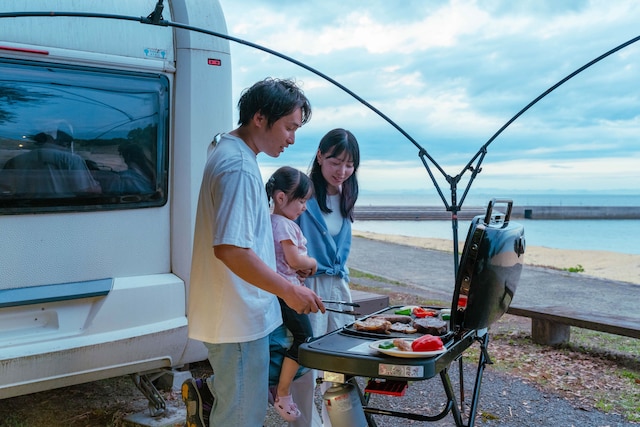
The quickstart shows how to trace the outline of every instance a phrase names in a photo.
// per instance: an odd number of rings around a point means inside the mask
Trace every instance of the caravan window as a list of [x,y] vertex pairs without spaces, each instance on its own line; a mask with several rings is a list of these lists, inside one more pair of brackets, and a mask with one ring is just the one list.
[[167,200],[169,82],[165,76],[11,61],[0,61],[0,213],[45,212],[120,209],[160,206]]

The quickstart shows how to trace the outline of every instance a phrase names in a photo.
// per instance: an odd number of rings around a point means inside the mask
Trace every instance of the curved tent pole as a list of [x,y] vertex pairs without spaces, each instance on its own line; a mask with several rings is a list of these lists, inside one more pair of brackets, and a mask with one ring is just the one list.
[[[448,175],[431,155],[410,135],[390,118],[357,94],[334,79],[310,66],[284,54],[266,47],[238,38],[225,34],[179,23],[164,20],[162,16],[163,0],[158,0],[154,9],[147,17],[142,17],[97,13],[75,12],[10,12],[0,13],[0,18],[37,17],[78,17],[127,20],[152,25],[167,26],[200,33],[221,38],[265,52],[297,65],[315,74],[336,86],[357,100],[390,124],[411,142],[418,150],[418,154],[434,186],[446,209],[451,212],[453,237],[454,267],[454,274],[457,274],[459,261],[458,236],[458,222],[457,215],[475,178],[481,171],[481,164],[488,151],[488,147],[508,126],[539,101],[564,83],[603,59],[624,48],[640,40],[640,36],[631,39],[615,47],[587,63],[568,75],[546,90],[524,107],[510,119],[485,143],[456,176]],[[430,165],[436,168],[443,176],[449,184],[451,196],[451,204],[448,203],[433,173]],[[458,184],[463,176],[468,170],[471,174],[459,202],[457,201]]]

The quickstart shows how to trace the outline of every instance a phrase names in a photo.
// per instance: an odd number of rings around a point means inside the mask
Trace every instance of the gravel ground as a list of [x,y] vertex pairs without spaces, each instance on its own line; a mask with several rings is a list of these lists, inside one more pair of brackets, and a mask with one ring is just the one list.
[[[519,378],[493,370],[489,364],[484,372],[475,426],[542,427],[580,426],[605,427],[638,426],[638,424],[627,422],[622,416],[603,413],[594,409],[575,406],[570,401],[552,393],[542,391]],[[440,413],[445,397],[440,379],[437,377],[430,380],[410,383],[404,396],[396,397],[381,395],[373,395],[369,406],[398,411],[415,411],[429,415]],[[410,425],[455,426],[453,416],[450,414],[442,420],[435,422],[421,422],[386,416],[373,416],[378,427],[394,427]],[[463,375],[465,379],[465,410],[467,415],[472,396],[475,366],[470,364],[465,364]],[[265,427],[282,427],[287,426],[271,408]],[[460,400],[458,386],[459,382],[458,366],[452,364],[450,375],[456,391],[456,399]],[[321,403],[320,395],[316,395],[317,403]]]

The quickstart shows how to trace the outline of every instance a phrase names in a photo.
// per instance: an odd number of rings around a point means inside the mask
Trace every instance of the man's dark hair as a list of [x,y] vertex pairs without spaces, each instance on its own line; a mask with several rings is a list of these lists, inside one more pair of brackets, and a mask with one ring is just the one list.
[[267,118],[267,124],[269,128],[279,119],[292,113],[295,109],[300,108],[302,113],[302,124],[307,123],[311,117],[311,105],[301,89],[291,80],[283,79],[267,78],[256,83],[249,88],[244,90],[238,102],[239,116],[238,125],[243,126],[248,124],[255,114],[259,112]]

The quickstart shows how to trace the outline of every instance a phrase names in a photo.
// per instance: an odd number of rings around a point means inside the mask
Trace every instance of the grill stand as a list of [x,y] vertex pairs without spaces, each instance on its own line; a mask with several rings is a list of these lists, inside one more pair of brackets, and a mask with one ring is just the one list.
[[[373,415],[383,415],[425,422],[434,422],[445,418],[451,411],[456,427],[474,427],[483,374],[485,366],[492,363],[488,354],[489,336],[485,329],[480,337],[477,330],[468,331],[448,347],[446,352],[436,358],[428,359],[409,359],[387,358],[366,355],[350,354],[339,341],[346,338],[340,335],[340,331],[336,331],[304,344],[300,348],[301,363],[310,368],[340,373],[345,375],[345,382],[354,385],[360,398],[368,427],[378,427]],[[435,416],[408,412],[401,412],[368,406],[371,394],[362,391],[356,380],[357,377],[392,379],[400,379],[396,376],[390,377],[378,375],[371,375],[371,369],[378,363],[401,362],[406,364],[424,367],[425,376],[419,379],[407,378],[412,381],[429,379],[439,374],[446,396],[445,408]],[[472,398],[468,415],[464,416],[464,388],[462,362],[462,354],[475,342],[479,342],[480,348]],[[449,375],[449,366],[457,359],[460,363],[460,407],[457,402],[453,385]],[[337,349],[331,350],[333,342],[337,344]],[[354,336],[346,339],[357,340]],[[464,417],[468,424],[464,424]]]

